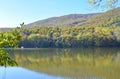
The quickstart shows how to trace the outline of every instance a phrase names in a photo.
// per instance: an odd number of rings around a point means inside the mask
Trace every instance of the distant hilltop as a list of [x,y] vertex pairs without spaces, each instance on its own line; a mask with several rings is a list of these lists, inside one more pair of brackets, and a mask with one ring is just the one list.
[[111,25],[119,26],[120,24],[120,8],[115,8],[115,9],[107,11],[108,12],[100,13],[84,14],[71,14],[58,17],[53,17],[46,19],[37,21],[26,25],[26,27],[41,26],[49,26],[64,27],[79,26],[94,26],[92,25],[97,26],[109,26],[107,25],[111,26],[109,25],[113,26]]
[[[98,13],[84,14],[72,14],[56,17],[52,17],[47,19],[41,20],[31,23],[25,25],[25,28],[28,28],[36,26],[40,27],[44,26],[43,27],[47,26],[62,27],[66,27],[81,26],[106,26],[104,27],[113,26],[120,26],[120,7],[116,8],[112,10],[110,10],[106,12],[102,13]],[[0,28],[0,31],[6,31],[10,30],[10,28]]]
[[26,27],[40,26],[52,26],[61,27],[65,27],[68,26],[66,27],[72,26],[76,26],[80,24],[84,23],[89,19],[97,16],[101,13],[93,13],[91,14],[71,14],[58,17],[53,17],[46,19],[37,21],[26,25]]

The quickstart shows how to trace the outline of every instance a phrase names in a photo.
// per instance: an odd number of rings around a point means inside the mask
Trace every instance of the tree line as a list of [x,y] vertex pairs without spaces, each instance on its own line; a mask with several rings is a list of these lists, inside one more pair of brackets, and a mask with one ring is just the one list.
[[120,27],[110,26],[112,27],[95,27],[91,26],[87,27],[78,26],[72,27],[43,27],[35,26],[37,27],[28,28],[24,29],[22,33],[22,39],[19,43],[19,47],[31,48],[50,47],[55,47],[59,48],[68,47],[91,47],[89,46],[96,47],[103,47],[116,46],[120,46]]

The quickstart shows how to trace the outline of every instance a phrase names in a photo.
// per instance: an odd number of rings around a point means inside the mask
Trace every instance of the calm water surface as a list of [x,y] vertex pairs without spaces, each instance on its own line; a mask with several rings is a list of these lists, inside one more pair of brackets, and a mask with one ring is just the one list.
[[53,49],[48,49],[44,48],[46,49],[16,49],[8,50],[11,52],[10,55],[14,60],[16,60],[19,65],[18,67],[11,67],[3,68],[5,67],[0,67],[0,79],[120,79],[120,48],[81,48],[63,49],[59,49],[51,48]]

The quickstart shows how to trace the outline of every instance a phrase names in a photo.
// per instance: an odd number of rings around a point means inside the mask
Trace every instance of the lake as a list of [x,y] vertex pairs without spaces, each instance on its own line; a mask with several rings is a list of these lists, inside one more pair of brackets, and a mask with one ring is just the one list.
[[55,48],[39,48],[41,49],[35,48],[37,49],[9,49],[10,53],[10,57],[14,59],[18,64],[18,66],[16,67],[9,67],[3,68],[5,67],[0,67],[0,79],[120,79],[120,48],[70,48],[62,49],[64,48],[59,49]]

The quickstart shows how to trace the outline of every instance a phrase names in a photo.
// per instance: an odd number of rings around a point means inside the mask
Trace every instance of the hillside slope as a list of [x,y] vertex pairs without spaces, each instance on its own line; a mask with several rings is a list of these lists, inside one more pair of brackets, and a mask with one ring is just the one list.
[[26,27],[40,26],[75,26],[79,24],[80,23],[86,22],[87,20],[88,19],[96,16],[100,14],[98,13],[94,13],[92,14],[74,14],[66,15],[58,17],[54,17],[42,20],[31,23],[26,25]]
[[82,26],[120,26],[120,8],[115,8],[117,9],[110,10],[106,12],[102,13],[85,14],[74,14],[66,15],[58,17],[54,17],[42,20],[37,21],[26,25],[26,27],[41,26],[56,26],[60,27],[63,26],[61,27],[67,26],[71,27],[72,26],[79,26],[77,25]]
[[[81,25],[89,26],[101,26],[105,27],[112,26],[120,26],[120,8],[116,8],[116,9],[111,10],[101,14],[99,16],[95,17],[92,18],[88,20],[83,24]],[[82,24],[78,24],[80,25]]]

